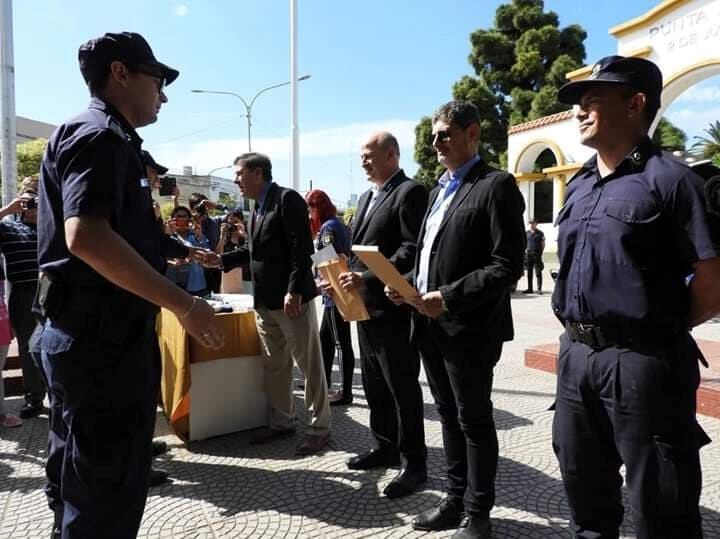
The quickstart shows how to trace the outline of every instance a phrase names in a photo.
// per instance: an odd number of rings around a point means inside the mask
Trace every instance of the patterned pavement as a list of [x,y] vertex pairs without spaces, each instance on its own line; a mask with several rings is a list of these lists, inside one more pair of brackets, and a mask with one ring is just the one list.
[[[416,514],[433,506],[442,496],[444,469],[440,424],[423,374],[429,477],[425,489],[409,497],[391,501],[378,494],[398,471],[394,469],[364,472],[347,470],[346,458],[373,445],[368,428],[368,410],[356,370],[353,406],[334,408],[331,447],[321,456],[295,458],[292,453],[298,436],[266,446],[249,446],[249,431],[185,445],[170,432],[163,415],[158,413],[157,434],[170,445],[170,452],[158,459],[157,466],[169,471],[173,481],[150,492],[139,537],[151,539],[169,538],[328,537],[448,537],[453,531],[427,535],[411,529],[410,522]],[[501,454],[497,482],[497,505],[492,514],[495,538],[523,538],[568,537],[569,514],[550,441],[552,413],[547,410],[553,400],[555,376],[523,367],[523,351],[529,345],[552,342],[559,335],[559,326],[550,313],[548,294],[513,297],[517,340],[507,344],[496,370],[494,399]],[[48,538],[52,518],[42,493],[47,417],[41,416],[14,430],[0,430],[0,538]],[[704,488],[701,500],[706,538],[720,537],[720,442],[703,448]],[[700,416],[700,422],[712,438],[720,441],[720,420]],[[720,340],[720,323],[709,323],[697,330],[698,337]],[[629,516],[623,527],[623,537],[634,537]],[[20,408],[19,399],[9,399],[10,408]]]

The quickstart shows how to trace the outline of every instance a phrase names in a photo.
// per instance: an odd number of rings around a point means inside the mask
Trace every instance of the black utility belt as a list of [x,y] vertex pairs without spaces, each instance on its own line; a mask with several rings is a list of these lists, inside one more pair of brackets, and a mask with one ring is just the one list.
[[602,326],[588,323],[566,322],[565,326],[566,332],[570,340],[584,344],[590,347],[599,349],[614,346],[627,347],[635,345],[657,343],[660,338],[668,337],[678,332],[665,328],[658,327],[628,328],[622,328],[618,326]]

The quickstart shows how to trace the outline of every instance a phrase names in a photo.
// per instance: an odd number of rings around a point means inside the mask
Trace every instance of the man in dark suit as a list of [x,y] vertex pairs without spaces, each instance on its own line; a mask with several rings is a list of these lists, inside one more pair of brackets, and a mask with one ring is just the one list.
[[235,181],[244,197],[255,200],[255,208],[249,226],[250,240],[244,247],[221,255],[222,270],[227,271],[250,261],[254,286],[254,299],[257,325],[264,356],[264,384],[271,406],[271,426],[252,438],[251,443],[261,444],[294,434],[295,414],[292,384],[293,358],[305,377],[305,404],[310,420],[310,430],[296,450],[297,455],[307,455],[319,452],[329,441],[330,413],[314,300],[317,291],[311,267],[310,256],[314,251],[310,230],[307,205],[301,196],[293,190],[281,187],[272,181],[272,171],[270,159],[263,154],[247,153],[234,159]]
[[[350,257],[350,272],[340,275],[340,282],[347,291],[357,289],[363,299],[371,319],[357,324],[361,356],[363,385],[370,410],[370,426],[378,444],[377,448],[348,460],[348,468],[362,470],[399,464],[401,454],[405,460],[402,470],[384,490],[386,497],[395,498],[410,494],[426,481],[426,450],[424,435],[422,394],[419,384],[419,354],[410,343],[410,309],[392,304],[384,294],[382,282],[372,274],[356,255]],[[352,244],[373,245],[402,273],[410,272],[415,257],[417,236],[427,205],[427,192],[423,186],[409,179],[399,167],[399,147],[394,135],[382,132],[372,135],[362,148],[362,165],[373,187],[361,196],[352,234]]]
[[[493,368],[500,357],[503,342],[514,338],[510,304],[510,288],[522,274],[525,237],[523,218],[524,202],[513,176],[490,167],[476,153],[480,134],[479,115],[475,106],[468,102],[451,102],[442,106],[433,117],[433,145],[440,161],[447,169],[430,195],[429,208],[418,239],[418,255],[415,263],[414,282],[420,294],[412,302],[418,310],[413,319],[413,341],[417,344],[441,420],[448,472],[446,498],[436,507],[420,514],[413,522],[413,528],[421,530],[437,530],[459,527],[464,513],[469,517],[467,526],[456,532],[457,537],[491,537],[489,514],[494,504],[494,486],[498,457],[498,446],[491,399]],[[389,288],[388,295],[398,304],[403,300]]]

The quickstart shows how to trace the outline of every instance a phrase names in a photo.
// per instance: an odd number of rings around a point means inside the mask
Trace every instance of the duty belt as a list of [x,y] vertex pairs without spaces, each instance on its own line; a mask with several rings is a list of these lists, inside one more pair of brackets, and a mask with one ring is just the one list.
[[600,349],[612,346],[628,346],[636,344],[647,344],[658,341],[659,336],[669,336],[675,333],[666,329],[658,328],[624,328],[609,326],[602,326],[588,323],[566,322],[565,327],[568,336],[572,341],[579,342],[595,349]]

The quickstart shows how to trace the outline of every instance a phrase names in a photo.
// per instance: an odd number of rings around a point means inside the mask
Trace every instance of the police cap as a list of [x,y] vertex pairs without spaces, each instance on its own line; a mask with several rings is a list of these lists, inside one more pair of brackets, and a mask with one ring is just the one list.
[[155,57],[148,43],[140,34],[131,32],[122,32],[118,33],[107,33],[100,37],[92,39],[80,46],[78,54],[80,70],[86,83],[105,76],[109,73],[110,66],[113,61],[120,61],[130,67],[147,66],[158,70],[164,79],[167,86],[171,83],[180,75],[178,71],[158,61]]
[[590,76],[586,79],[567,83],[558,90],[558,100],[567,104],[578,104],[582,96],[589,88],[602,84],[620,84],[632,87],[636,90],[645,94],[649,105],[656,107],[660,107],[660,97],[663,85],[662,74],[655,63],[641,58],[614,55],[600,59],[593,67]]
[[169,169],[157,163],[152,156],[147,150],[143,150],[142,153],[143,161],[146,167],[150,167],[156,171],[158,175],[163,175],[167,173]]

